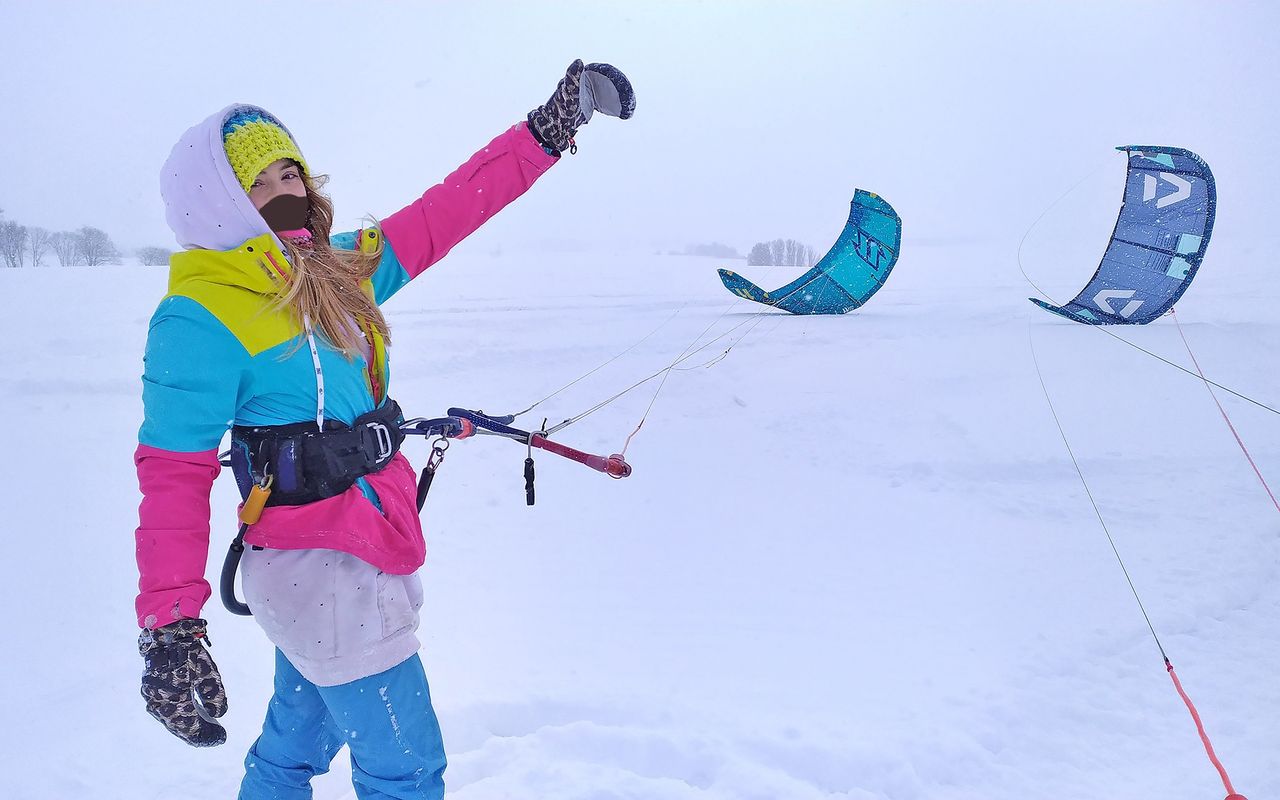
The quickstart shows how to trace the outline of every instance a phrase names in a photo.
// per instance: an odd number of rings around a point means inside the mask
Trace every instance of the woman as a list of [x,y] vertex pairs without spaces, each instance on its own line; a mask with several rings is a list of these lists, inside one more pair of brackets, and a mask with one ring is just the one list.
[[[609,65],[578,62],[573,63],[549,100],[405,209],[362,231],[331,236],[332,209],[291,134],[274,116],[256,106],[232,105],[189,130],[175,146],[161,173],[167,220],[185,249],[172,258],[169,290],[150,323],[143,380],[144,420],[135,457],[143,498],[136,538],[140,590],[136,604],[145,669],[141,689],[149,712],[180,738],[196,747],[222,744],[227,733],[216,721],[228,708],[220,677],[207,649],[206,624],[199,613],[212,592],[203,575],[209,544],[209,493],[219,469],[217,448],[228,427],[232,427],[232,465],[247,501],[243,585],[247,604],[277,649],[275,687],[262,732],[247,756],[241,799],[310,797],[309,779],[325,771],[341,745],[350,745],[355,788],[360,798],[436,798],[443,795],[444,752],[415,638],[425,546],[416,510],[414,472],[398,450],[400,410],[387,394],[389,329],[378,306],[528,188],[556,162],[595,110],[626,120],[635,108],[627,78]],[[267,505],[255,521],[252,505]]]

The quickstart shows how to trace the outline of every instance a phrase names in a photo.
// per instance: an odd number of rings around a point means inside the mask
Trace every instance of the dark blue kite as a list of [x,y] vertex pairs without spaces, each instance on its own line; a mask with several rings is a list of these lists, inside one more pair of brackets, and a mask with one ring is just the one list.
[[1128,146],[1116,148],[1128,153],[1128,170],[1121,210],[1109,244],[1095,275],[1077,297],[1061,307],[1030,297],[1039,306],[1067,318],[1086,324],[1145,324],[1167,312],[1189,286],[1203,260],[1214,223],[1216,200],[1215,180],[1207,164],[1193,152],[1179,148],[1151,146]]
[[877,195],[857,188],[847,224],[831,249],[816,265],[794,281],[772,292],[766,291],[731,270],[719,269],[719,275],[726,288],[741,297],[797,314],[842,314],[862,306],[884,283],[898,258],[901,236],[901,220],[893,208]]

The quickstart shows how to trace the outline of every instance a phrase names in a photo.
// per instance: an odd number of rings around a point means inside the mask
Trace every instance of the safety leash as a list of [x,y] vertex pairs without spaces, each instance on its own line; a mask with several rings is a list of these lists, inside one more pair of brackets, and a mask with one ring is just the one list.
[[416,418],[403,422],[399,427],[402,433],[408,435],[421,435],[431,440],[431,452],[420,474],[417,486],[416,505],[419,512],[423,509],[429,491],[436,473],[443,461],[451,439],[463,439],[475,434],[475,427],[470,421],[452,416],[440,418]]

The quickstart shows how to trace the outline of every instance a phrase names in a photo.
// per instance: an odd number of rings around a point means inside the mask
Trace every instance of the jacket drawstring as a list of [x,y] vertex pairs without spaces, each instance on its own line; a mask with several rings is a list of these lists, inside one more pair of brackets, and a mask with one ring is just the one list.
[[317,393],[317,404],[316,421],[318,430],[323,432],[324,416],[324,383],[321,363],[311,324],[308,315],[304,313],[303,318],[304,327],[312,357],[316,377]]

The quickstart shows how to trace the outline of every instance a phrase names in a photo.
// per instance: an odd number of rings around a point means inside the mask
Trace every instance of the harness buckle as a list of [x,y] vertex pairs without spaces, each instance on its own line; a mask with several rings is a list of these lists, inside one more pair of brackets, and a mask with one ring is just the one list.
[[394,444],[390,430],[384,423],[378,422],[371,422],[366,425],[372,430],[375,435],[379,451],[376,460],[380,462],[392,455],[394,451]]

